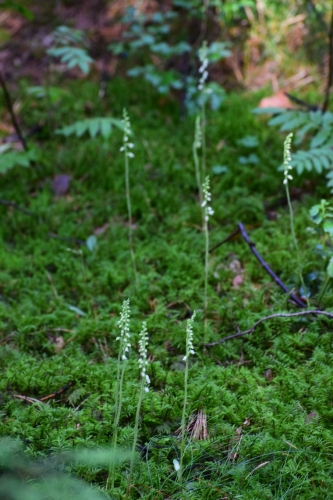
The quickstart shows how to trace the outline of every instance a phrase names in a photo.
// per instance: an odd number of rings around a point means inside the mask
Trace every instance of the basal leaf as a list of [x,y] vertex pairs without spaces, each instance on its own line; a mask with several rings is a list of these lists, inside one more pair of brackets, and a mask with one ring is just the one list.
[[329,277],[332,278],[333,278],[333,257],[331,257],[331,258],[328,265],[326,270]]

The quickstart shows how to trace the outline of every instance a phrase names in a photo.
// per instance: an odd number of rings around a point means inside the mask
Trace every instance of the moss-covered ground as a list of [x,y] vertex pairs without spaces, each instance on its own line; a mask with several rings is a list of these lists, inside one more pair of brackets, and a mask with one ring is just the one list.
[[[112,444],[118,349],[118,322],[123,300],[130,298],[133,347],[125,373],[118,442],[121,449],[131,448],[139,386],[137,358],[138,337],[143,319],[148,322],[151,388],[144,398],[140,419],[139,442],[141,454],[135,465],[131,497],[149,499],[333,499],[333,438],[332,323],[323,317],[277,318],[263,323],[252,333],[205,350],[204,345],[204,239],[192,154],[194,117],[181,118],[177,101],[163,101],[130,83],[116,80],[109,85],[106,100],[99,102],[97,85],[86,83],[69,84],[70,94],[53,113],[54,128],[91,116],[113,116],[120,119],[124,105],[128,110],[132,123],[135,158],[130,161],[130,178],[133,219],[133,237],[139,280],[135,285],[129,247],[121,131],[115,129],[110,139],[68,138],[43,132],[29,140],[42,152],[42,160],[28,169],[17,167],[1,177],[1,196],[32,212],[28,215],[13,207],[0,206],[0,320],[1,408],[0,435],[22,439],[26,454],[32,457],[48,456],[81,446],[95,448]],[[211,180],[213,216],[209,221],[211,246],[227,238],[242,221],[261,254],[289,288],[298,288],[297,260],[291,236],[281,165],[284,137],[251,112],[261,97],[242,94],[229,95],[221,111],[207,114],[207,170]],[[210,254],[209,269],[207,341],[212,342],[250,327],[259,319],[273,313],[298,311],[255,259],[245,241],[236,236]],[[308,176],[291,182],[291,194],[304,278],[312,283],[310,300],[313,308],[318,307],[316,289],[320,287],[325,261],[315,248],[322,242],[319,234],[310,229],[309,208],[327,194],[324,180]],[[194,332],[195,355],[191,356],[187,408],[188,420],[202,409],[207,419],[208,439],[196,440],[189,433],[184,460],[185,469],[182,485],[178,482],[173,460],[179,460],[179,430],[183,408],[186,320],[197,310]],[[105,467],[75,466],[70,471],[97,487],[104,490],[108,473]],[[35,125],[46,113],[43,103],[28,101],[22,86],[23,118],[27,127]],[[113,498],[124,498],[128,463],[118,466],[114,491],[105,494]],[[51,179],[60,174],[71,175],[69,192],[55,197]],[[67,390],[41,403],[16,397],[23,396],[39,400],[67,386]],[[248,136],[255,136],[259,144],[250,148],[238,141]],[[333,299],[329,290],[319,306],[329,310]],[[98,242],[91,251],[84,242],[94,234]]]

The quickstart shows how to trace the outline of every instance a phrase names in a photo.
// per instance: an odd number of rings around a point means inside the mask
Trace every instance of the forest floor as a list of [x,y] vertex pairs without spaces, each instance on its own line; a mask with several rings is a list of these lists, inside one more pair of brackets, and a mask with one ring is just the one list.
[[[204,311],[205,239],[192,154],[194,117],[181,118],[177,101],[162,101],[142,83],[129,84],[118,78],[110,81],[103,102],[98,97],[98,84],[85,81],[67,83],[68,94],[51,114],[52,128],[45,127],[28,142],[39,151],[39,158],[31,168],[16,167],[1,177],[1,198],[11,205],[1,204],[0,295],[1,435],[22,440],[26,455],[40,459],[82,446],[95,449],[112,443],[119,342],[119,320],[123,301],[130,298],[132,347],[126,367],[118,435],[121,450],[132,446],[140,381],[137,354],[142,321],[147,321],[150,389],[144,397],[140,414],[139,441],[140,456],[135,465],[130,495],[134,498],[287,499],[326,499],[332,496],[332,323],[326,316],[275,317],[262,323],[253,332],[211,347],[204,345],[252,328],[257,321],[269,315],[300,311],[260,265],[239,233],[228,239],[241,222],[259,252],[290,290],[300,290],[297,263],[281,166],[284,136],[251,112],[264,94],[229,94],[220,112],[208,112],[206,132],[207,149],[206,170],[210,177],[214,215],[209,220],[210,246],[228,240],[209,254],[208,309]],[[324,242],[309,219],[309,208],[327,194],[326,182],[313,174],[290,182],[296,235],[298,239],[302,272],[307,285],[311,309],[329,310],[333,302],[331,290],[317,303],[326,262],[317,249]],[[90,116],[110,116],[121,119],[123,106],[128,110],[132,126],[135,158],[130,159],[130,185],[133,221],[131,225],[138,277],[135,282],[128,239],[128,219],[121,131],[115,128],[107,141],[99,137],[65,138],[53,132],[58,128]],[[181,484],[173,464],[180,459],[180,429],[184,399],[186,323],[195,310],[193,354],[190,359],[185,422],[197,422],[197,435],[188,429]],[[45,105],[26,96],[27,81],[20,84],[21,113],[27,130],[46,117]],[[74,465],[68,470],[104,491],[109,469],[101,465]],[[124,498],[128,463],[117,465],[113,498]]]

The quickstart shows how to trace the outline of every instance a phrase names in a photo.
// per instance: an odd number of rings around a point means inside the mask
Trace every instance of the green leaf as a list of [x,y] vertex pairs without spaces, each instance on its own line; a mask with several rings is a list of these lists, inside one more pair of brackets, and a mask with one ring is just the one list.
[[316,170],[318,174],[321,174],[323,169],[321,160],[313,155],[312,157],[312,161],[314,169]]
[[162,42],[157,44],[156,44],[151,48],[152,52],[160,54],[167,56],[169,56],[173,53],[172,48],[170,45],[164,42]]
[[141,75],[145,72],[145,68],[143,67],[136,66],[127,71],[127,75],[131,77],[136,77]]
[[210,62],[216,62],[224,58],[229,57],[233,54],[232,53],[231,51],[226,48],[232,45],[228,42],[214,42],[209,46],[207,48],[207,57]]
[[310,148],[316,148],[319,146],[321,146],[332,136],[333,132],[331,128],[326,128],[328,129],[321,129],[313,138],[310,143]]
[[107,119],[101,119],[100,130],[101,134],[104,139],[108,139],[110,137],[112,129],[111,121]]
[[257,164],[259,161],[259,159],[257,155],[253,153],[246,157],[242,156],[241,155],[238,159],[241,164]]
[[78,137],[82,137],[85,133],[89,132],[91,138],[95,138],[100,133],[105,140],[110,136],[112,129],[112,125],[123,131],[123,125],[121,120],[110,117],[97,117],[88,119],[79,121],[71,125],[56,130],[56,133],[63,135],[67,137],[72,135],[76,135]]
[[47,50],[48,54],[54,57],[60,57],[61,62],[68,65],[67,66],[70,70],[76,66],[80,68],[83,73],[87,74],[89,72],[90,64],[94,61],[88,54],[86,50],[78,47],[65,46],[65,47],[52,48]]
[[90,235],[87,239],[86,244],[88,249],[92,252],[96,249],[97,245],[97,239],[95,235]]
[[302,126],[296,133],[296,138],[297,138],[295,142],[296,144],[301,142],[306,134],[312,129],[317,127],[314,123],[310,122]]
[[69,305],[68,304],[68,308],[72,311],[81,316],[86,316],[86,313],[82,311],[82,310],[75,306]]
[[216,175],[220,175],[227,172],[228,171],[228,167],[224,165],[214,165],[212,168],[212,172]]
[[281,125],[282,125],[289,122],[292,118],[293,117],[295,117],[295,113],[293,112],[286,112],[284,109],[280,114],[270,119],[268,123],[270,126]]
[[155,40],[154,36],[151,35],[147,33],[142,35],[141,35],[139,39],[132,41],[130,44],[131,49],[135,49],[143,47],[149,45],[151,45],[153,50]]
[[34,15],[33,15],[32,11],[22,5],[22,2],[17,2],[13,0],[8,0],[0,3],[1,10],[5,10],[10,9],[15,11],[27,18],[30,21],[34,19]]
[[253,136],[249,135],[243,138],[238,140],[237,143],[237,144],[242,146],[251,148],[253,147],[257,147],[260,143],[260,142],[257,136]]
[[333,236],[333,221],[331,220],[326,219],[323,223],[323,230],[327,233],[331,235],[329,236]]
[[317,204],[317,205],[312,206],[309,211],[310,216],[313,222],[317,224],[319,224],[322,222],[323,218],[322,209],[321,205]]
[[289,120],[282,124],[282,125],[280,128],[281,131],[286,131],[293,130],[301,126],[304,122],[304,117],[305,116],[301,115]]
[[8,171],[17,166],[25,167],[26,168],[30,167],[31,162],[38,158],[35,150],[32,149],[28,151],[11,151],[0,154],[0,173],[4,174]]
[[279,115],[286,112],[284,108],[270,107],[266,107],[268,108],[256,108],[251,111],[253,112],[251,113],[260,115],[261,114],[270,114]]
[[326,270],[329,277],[332,278],[333,278],[333,257],[331,257],[331,258],[328,265]]
[[59,101],[62,97],[66,97],[70,95],[69,92],[59,87],[49,86],[51,87],[36,86],[28,87],[27,91],[28,95],[31,95],[38,99],[44,99],[46,98],[50,100],[52,104],[54,104]]
[[96,119],[92,119],[89,123],[89,132],[91,137],[94,138],[97,136],[101,124],[98,118]]
[[328,126],[333,125],[333,113],[329,111],[326,111],[322,116],[322,123],[324,127]]

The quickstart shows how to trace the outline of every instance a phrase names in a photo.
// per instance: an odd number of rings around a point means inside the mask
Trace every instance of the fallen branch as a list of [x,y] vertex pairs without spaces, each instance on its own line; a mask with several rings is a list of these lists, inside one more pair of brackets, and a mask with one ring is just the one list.
[[259,262],[262,266],[273,279],[280,288],[286,293],[290,295],[290,299],[298,306],[303,308],[306,307],[306,303],[305,303],[299,298],[295,294],[291,293],[287,286],[283,283],[281,279],[277,276],[267,263],[261,256],[257,250],[254,244],[250,239],[242,223],[238,223],[239,229],[243,238],[249,246],[251,251],[255,256]]
[[[26,209],[25,208],[20,206],[14,202],[0,198],[0,205],[3,205],[11,207],[19,211],[25,215],[31,216],[40,219],[39,215]],[[51,232],[48,232],[47,235],[50,238],[52,238],[67,242],[72,243],[79,245],[86,245],[86,241],[81,239],[70,237],[63,237]],[[42,218],[41,221],[43,222]]]
[[324,113],[328,110],[330,98],[330,94],[333,82],[333,3],[331,6],[331,15],[330,26],[328,36],[328,49],[329,55],[328,74],[324,102],[322,108],[322,113]]
[[238,233],[239,235],[240,230],[238,227],[237,229],[223,240],[215,245],[209,249],[209,253],[213,252],[215,250],[222,245],[228,241],[233,239]]
[[0,199],[0,204],[7,206],[9,206],[17,210],[26,215],[32,216],[38,218],[40,217],[36,214],[20,206],[14,202],[8,200],[2,199]]
[[290,313],[278,313],[267,316],[262,318],[255,323],[252,328],[226,337],[218,341],[210,343],[205,344],[206,347],[212,347],[220,344],[232,339],[238,338],[248,334],[253,333],[258,326],[263,322],[274,318],[283,317],[289,318],[290,317],[296,317],[306,315],[322,315],[326,316],[331,319],[333,319],[333,314],[325,311],[317,310],[307,310],[302,312]]
[[24,150],[27,151],[28,149],[27,145],[22,133],[15,114],[11,98],[9,93],[4,79],[3,78],[1,72],[0,75],[0,84],[3,91],[6,104],[8,110],[10,115],[13,126],[21,143]]
[[270,267],[267,262],[263,259],[257,250],[254,244],[250,239],[242,223],[239,222],[237,230],[232,233],[222,241],[213,246],[209,251],[210,253],[226,242],[232,239],[240,232],[243,238],[249,246],[251,251],[255,256],[259,262],[262,266],[273,279],[276,283],[285,293],[289,294],[290,298],[295,305],[302,308],[306,307],[306,303],[301,300],[297,295],[291,293],[289,289],[282,281],[274,272]]

